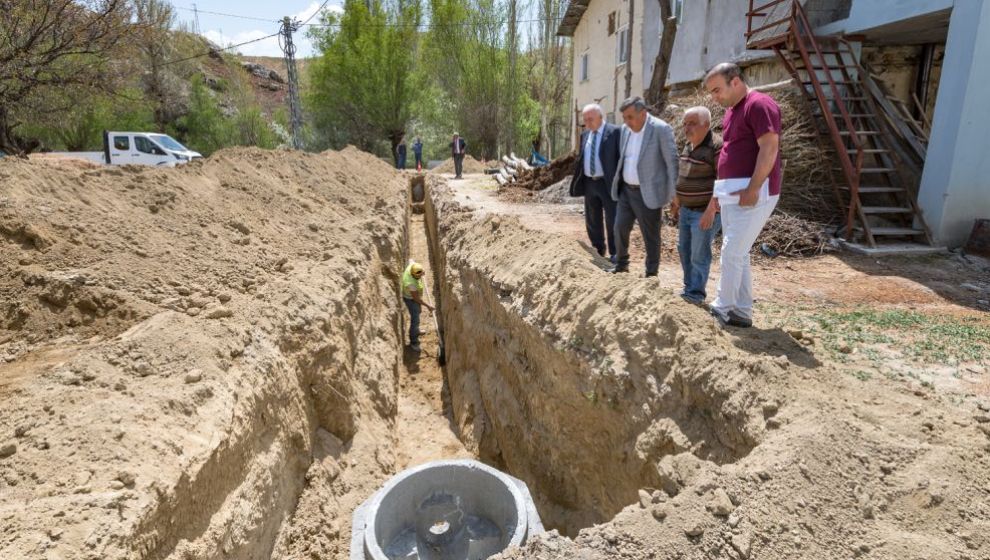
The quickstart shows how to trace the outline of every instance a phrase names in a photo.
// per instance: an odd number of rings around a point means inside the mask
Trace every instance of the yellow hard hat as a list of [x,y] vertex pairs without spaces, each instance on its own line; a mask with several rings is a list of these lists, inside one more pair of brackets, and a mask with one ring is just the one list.
[[415,275],[423,272],[423,266],[418,263],[413,262],[415,263],[412,263],[410,269],[410,273]]

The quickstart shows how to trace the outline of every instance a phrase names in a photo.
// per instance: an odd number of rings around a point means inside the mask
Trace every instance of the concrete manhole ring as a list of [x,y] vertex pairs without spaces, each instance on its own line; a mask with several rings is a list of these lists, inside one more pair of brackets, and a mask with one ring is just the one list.
[[395,476],[355,511],[350,558],[354,560],[394,560],[398,559],[447,560],[482,560],[507,548],[524,544],[529,536],[544,531],[525,483],[479,462],[470,460],[434,461],[409,469]]

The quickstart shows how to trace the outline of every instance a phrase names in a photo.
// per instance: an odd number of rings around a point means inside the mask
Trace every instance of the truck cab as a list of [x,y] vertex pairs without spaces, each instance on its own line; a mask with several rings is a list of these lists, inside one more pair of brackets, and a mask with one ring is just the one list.
[[113,165],[122,165],[129,164],[159,166],[173,166],[191,161],[193,159],[202,157],[202,155],[187,148],[168,135],[157,133],[125,132],[106,131],[104,135],[104,155],[106,163]]

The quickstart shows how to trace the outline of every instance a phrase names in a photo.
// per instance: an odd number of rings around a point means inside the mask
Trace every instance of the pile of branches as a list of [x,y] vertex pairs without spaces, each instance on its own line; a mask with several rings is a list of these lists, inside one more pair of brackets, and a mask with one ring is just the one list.
[[770,257],[783,256],[796,257],[820,255],[835,248],[831,237],[820,223],[799,218],[784,211],[776,210],[772,215],[755,243],[754,251]]
[[515,178],[512,185],[532,191],[539,191],[557,183],[572,173],[577,156],[576,151],[555,159],[545,166],[522,171]]

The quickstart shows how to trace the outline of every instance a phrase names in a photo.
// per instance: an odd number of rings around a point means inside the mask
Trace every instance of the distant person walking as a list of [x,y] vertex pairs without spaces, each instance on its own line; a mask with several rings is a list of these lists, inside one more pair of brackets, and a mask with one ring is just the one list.
[[397,169],[404,169],[406,166],[407,151],[407,147],[404,137],[399,142],[399,143],[396,147],[396,165]]
[[421,264],[411,260],[403,273],[401,280],[401,289],[403,300],[410,314],[409,338],[411,351],[418,352],[422,349],[419,344],[419,329],[422,306],[433,311],[434,308],[423,300],[425,284],[423,279],[425,272]]
[[415,158],[415,162],[417,171],[421,171],[423,166],[422,161],[423,145],[419,136],[417,136],[413,145],[412,148]]
[[465,141],[455,131],[452,141],[449,145],[451,149],[451,155],[454,161],[455,169],[455,179],[462,179],[463,163],[467,145]]
[[718,204],[713,195],[717,164],[723,140],[711,130],[711,113],[706,107],[698,106],[687,109],[682,120],[682,128],[687,141],[680,156],[676,195],[671,207],[671,212],[679,227],[679,237],[678,250],[682,265],[684,286],[681,295],[687,301],[697,304],[703,303],[707,297],[706,288],[712,260],[712,243],[720,228],[720,222]]
[[781,114],[778,105],[770,96],[750,89],[746,83],[739,67],[731,63],[722,63],[711,69],[704,78],[704,86],[714,100],[727,109],[723,122],[723,146],[719,158],[715,191],[721,211],[723,239],[720,261],[721,267],[717,296],[710,310],[724,324],[740,327],[752,327],[753,307],[750,250],[776,206],[781,190],[782,177],[779,144],[781,129]]
[[624,273],[629,271],[629,250],[630,236],[634,223],[638,222],[646,250],[645,277],[654,277],[658,275],[660,252],[662,207],[673,200],[678,174],[678,155],[673,130],[666,122],[649,114],[643,98],[633,97],[624,101],[620,106],[624,122],[621,132],[619,165],[612,183],[611,196],[617,203],[615,230],[617,255],[616,264],[609,272]]
[[590,243],[601,256],[609,256],[614,264],[616,257],[615,228],[616,204],[611,195],[611,187],[619,161],[620,128],[612,124],[605,122],[603,109],[598,104],[589,104],[581,111],[585,129],[581,137],[580,149],[575,164],[569,193],[571,197],[584,196],[586,230]]

